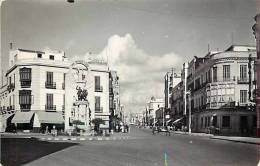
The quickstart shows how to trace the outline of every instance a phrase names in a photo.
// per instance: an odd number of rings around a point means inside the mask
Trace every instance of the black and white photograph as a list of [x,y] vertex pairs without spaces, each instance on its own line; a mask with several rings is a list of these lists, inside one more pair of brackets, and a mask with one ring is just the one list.
[[260,166],[260,0],[0,0],[0,155],[0,166],[170,166]]

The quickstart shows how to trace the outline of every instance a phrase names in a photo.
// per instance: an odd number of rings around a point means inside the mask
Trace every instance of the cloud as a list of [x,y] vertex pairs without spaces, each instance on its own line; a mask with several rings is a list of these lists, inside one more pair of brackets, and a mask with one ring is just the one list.
[[[108,40],[107,46],[96,56],[98,57],[102,57],[108,61],[111,70],[115,70],[118,72],[120,83],[120,93],[121,103],[125,106],[126,110],[134,112],[138,112],[145,108],[145,103],[149,100],[151,96],[159,97],[163,98],[164,87],[164,74],[168,71],[173,67],[179,69],[182,65],[183,59],[178,55],[173,52],[168,53],[164,55],[148,55],[145,51],[138,47],[134,39],[130,34],[126,34],[125,36],[113,35]],[[86,60],[89,55],[85,55]]]

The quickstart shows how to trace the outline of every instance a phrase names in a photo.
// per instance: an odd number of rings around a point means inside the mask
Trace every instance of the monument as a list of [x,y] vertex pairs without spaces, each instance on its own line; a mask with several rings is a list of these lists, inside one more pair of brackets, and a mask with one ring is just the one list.
[[71,64],[70,68],[67,73],[65,79],[66,79],[65,92],[66,96],[65,97],[65,131],[68,132],[72,132],[70,131],[75,130],[79,131],[80,130],[86,133],[90,133],[91,129],[91,121],[93,114],[91,117],[91,111],[89,107],[88,94],[88,88],[87,86],[90,79],[89,76],[89,66],[87,62],[81,61],[75,61],[75,62]]

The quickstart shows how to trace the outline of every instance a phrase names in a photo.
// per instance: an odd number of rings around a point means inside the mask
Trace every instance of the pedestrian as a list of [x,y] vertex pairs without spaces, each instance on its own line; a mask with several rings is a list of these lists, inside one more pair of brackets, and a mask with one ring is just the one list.
[[122,125],[121,132],[125,133],[124,132],[124,125]]
[[152,132],[154,136],[155,134],[155,127],[153,125]]
[[130,126],[126,125],[126,130],[127,134],[129,131],[129,127]]
[[119,129],[119,125],[117,123],[116,127],[116,131],[117,133]]
[[166,132],[169,137],[170,135],[170,126],[166,126]]

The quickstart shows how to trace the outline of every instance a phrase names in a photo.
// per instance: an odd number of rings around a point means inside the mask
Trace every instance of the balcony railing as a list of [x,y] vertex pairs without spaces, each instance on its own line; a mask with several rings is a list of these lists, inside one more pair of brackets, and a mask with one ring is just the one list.
[[49,89],[56,89],[56,83],[54,82],[45,82],[45,87]]
[[95,112],[100,113],[104,112],[103,111],[103,107],[96,107],[95,110]]
[[12,106],[7,107],[8,112],[10,110],[14,110],[14,105],[10,105]]
[[95,92],[103,92],[103,87],[101,86],[97,87],[95,87]]
[[21,88],[27,88],[31,87],[31,80],[20,80],[21,86]]
[[31,107],[31,104],[20,104],[20,109],[23,111],[30,111]]
[[238,76],[237,81],[237,83],[240,84],[248,84],[249,82],[248,78],[239,78]]
[[65,88],[65,83],[63,81],[62,86],[63,91]]
[[7,90],[10,92],[14,90],[15,89],[15,85],[16,84],[12,83],[8,85]]
[[56,111],[56,105],[45,105],[45,110],[48,111]]

